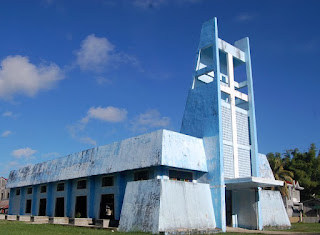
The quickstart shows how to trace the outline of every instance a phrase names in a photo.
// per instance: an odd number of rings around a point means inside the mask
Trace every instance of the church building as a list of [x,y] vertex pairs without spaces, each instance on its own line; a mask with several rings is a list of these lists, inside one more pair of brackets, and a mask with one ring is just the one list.
[[183,231],[226,231],[226,226],[238,227],[261,230],[266,226],[276,226],[289,227],[290,223],[279,191],[271,191],[266,188],[282,186],[284,182],[275,180],[265,155],[258,153],[258,146],[249,39],[244,38],[231,44],[218,37],[217,18],[205,22],[202,26],[194,69],[192,86],[188,92],[180,133],[167,130],[160,130],[106,145],[97,147],[53,160],[29,166],[10,172],[7,186],[10,190],[10,199],[9,214],[57,217],[105,219],[119,223],[118,231],[144,231],[153,233]]

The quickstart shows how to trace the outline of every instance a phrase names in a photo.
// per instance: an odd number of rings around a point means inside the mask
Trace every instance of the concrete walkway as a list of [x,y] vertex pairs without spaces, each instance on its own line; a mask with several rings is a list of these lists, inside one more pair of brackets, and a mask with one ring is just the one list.
[[319,235],[319,233],[307,233],[299,232],[285,231],[265,231],[255,230],[251,230],[240,228],[227,227],[227,232],[240,233],[257,234],[277,234],[281,235],[281,234],[285,235],[295,234],[299,234],[316,235],[316,234]]

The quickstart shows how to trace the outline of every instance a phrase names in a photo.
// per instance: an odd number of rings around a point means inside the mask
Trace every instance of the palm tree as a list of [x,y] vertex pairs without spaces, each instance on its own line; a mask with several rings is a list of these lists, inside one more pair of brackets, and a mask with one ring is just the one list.
[[275,179],[278,180],[284,181],[284,184],[281,188],[280,186],[280,191],[282,195],[288,197],[288,191],[287,182],[293,183],[293,181],[294,173],[290,171],[284,169],[283,164],[282,158],[280,153],[272,154],[274,153],[269,153],[267,156],[269,163],[273,173]]

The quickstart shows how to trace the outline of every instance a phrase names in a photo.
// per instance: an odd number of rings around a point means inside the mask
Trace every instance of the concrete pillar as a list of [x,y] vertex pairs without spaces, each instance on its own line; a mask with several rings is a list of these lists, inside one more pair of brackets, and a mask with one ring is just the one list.
[[65,184],[67,192],[66,209],[66,216],[72,218],[73,218],[74,213],[73,212],[73,180],[67,180]]
[[13,213],[13,198],[18,196],[15,195],[15,189],[13,188],[10,189],[9,204],[8,215],[12,215]]
[[54,199],[53,195],[54,191],[53,185],[54,187],[53,183],[48,183],[47,186],[47,203],[46,208],[47,216],[53,217],[54,215]]
[[89,180],[89,193],[88,202],[89,210],[88,217],[91,218],[95,218],[95,204],[99,201],[96,201],[96,192],[95,188],[96,184],[96,176],[90,176],[88,182]]
[[25,197],[26,189],[25,187],[21,187],[20,190],[20,208],[19,213],[20,215],[24,215],[25,213]]
[[126,186],[126,182],[124,173],[117,173],[115,179],[115,187],[117,187],[115,198],[115,219],[117,220],[121,219],[120,218],[122,207],[125,191]]
[[38,199],[37,194],[39,186],[38,185],[34,185],[33,187],[32,185],[32,203],[31,214],[34,215],[38,215],[37,207],[38,203]]

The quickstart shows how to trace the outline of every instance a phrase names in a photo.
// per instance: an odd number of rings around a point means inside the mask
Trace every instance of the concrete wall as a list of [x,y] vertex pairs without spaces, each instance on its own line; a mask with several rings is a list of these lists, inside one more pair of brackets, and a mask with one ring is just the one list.
[[250,229],[256,229],[258,228],[257,213],[257,193],[255,190],[251,190],[247,189],[242,190],[238,189],[240,190],[233,190],[232,193],[232,209],[233,215],[237,215],[237,221],[238,227]]
[[18,197],[16,194],[16,189],[10,189],[10,193],[9,206],[9,210],[8,214],[12,214],[17,215],[20,213],[20,197],[21,193]]
[[260,196],[261,206],[261,211],[263,226],[278,226],[287,227],[292,226],[290,222],[283,203],[280,192],[278,191],[265,190],[261,190]]
[[260,177],[264,178],[273,179],[274,181],[274,176],[268,161],[266,155],[259,153],[259,169]]
[[123,205],[121,213],[121,218],[118,230],[121,231],[140,231],[147,232],[158,233],[159,229],[159,214],[160,202],[161,180],[148,180],[144,181],[128,182],[125,193]]
[[205,184],[186,182],[167,180],[155,180],[129,182],[126,189],[119,228],[120,231],[140,231],[156,233],[161,232],[166,232],[181,229],[191,230],[196,229],[214,229],[216,226],[211,199],[211,195],[209,185]]
[[162,150],[162,154],[161,165],[177,167],[178,168],[193,170],[198,170],[202,171],[207,172],[207,167],[204,147],[202,139],[197,138],[179,133],[171,131],[163,130]]
[[214,229],[216,226],[215,218],[212,203],[210,189],[208,184],[194,183],[177,181],[165,180],[161,182],[160,212],[159,225],[159,231],[171,231],[179,229],[196,229],[200,230],[205,229]]
[[20,187],[30,185],[34,185],[71,179],[86,177],[94,175],[108,174],[123,171],[162,165],[201,171],[206,172],[207,170],[203,144],[202,140],[189,136],[164,130],[154,132],[125,140],[120,142],[98,147],[50,161],[29,166],[10,172],[7,188]]

